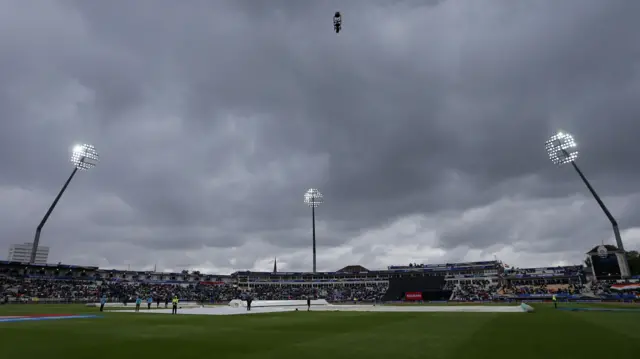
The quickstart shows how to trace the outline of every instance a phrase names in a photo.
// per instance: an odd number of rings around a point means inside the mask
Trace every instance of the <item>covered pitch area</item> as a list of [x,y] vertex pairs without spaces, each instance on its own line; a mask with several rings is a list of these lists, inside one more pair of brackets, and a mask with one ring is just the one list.
[[[312,300],[310,309],[314,311],[335,312],[369,312],[406,313],[410,312],[419,313],[435,312],[444,313],[461,313],[465,312],[486,313],[519,313],[534,312],[533,308],[527,304],[511,305],[469,305],[447,306],[393,305],[333,305],[324,300]],[[233,315],[287,312],[305,310],[309,309],[305,300],[290,300],[256,301],[252,303],[251,311],[247,310],[247,302],[239,300],[230,301],[229,306],[212,306],[188,307],[179,310],[179,314],[194,315]],[[171,314],[171,309],[158,309],[156,310],[141,310],[140,313]],[[116,310],[117,312],[136,313],[133,309],[122,310]]]

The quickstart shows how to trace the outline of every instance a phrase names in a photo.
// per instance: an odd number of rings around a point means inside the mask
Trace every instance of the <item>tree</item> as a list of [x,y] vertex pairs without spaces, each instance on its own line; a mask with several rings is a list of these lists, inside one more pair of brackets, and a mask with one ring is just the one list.
[[640,275],[640,256],[639,252],[634,250],[635,251],[629,251],[626,253],[627,259],[629,266],[630,272],[632,276],[639,275]]

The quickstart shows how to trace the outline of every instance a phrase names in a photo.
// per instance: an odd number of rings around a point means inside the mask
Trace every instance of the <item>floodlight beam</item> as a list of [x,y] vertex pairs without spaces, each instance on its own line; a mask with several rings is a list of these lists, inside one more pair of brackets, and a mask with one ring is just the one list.
[[55,207],[64,193],[77,172],[79,168],[75,166],[71,174],[56,197],[37,227],[33,243],[30,261],[31,265],[35,263],[37,251],[39,243],[40,235],[43,228]]

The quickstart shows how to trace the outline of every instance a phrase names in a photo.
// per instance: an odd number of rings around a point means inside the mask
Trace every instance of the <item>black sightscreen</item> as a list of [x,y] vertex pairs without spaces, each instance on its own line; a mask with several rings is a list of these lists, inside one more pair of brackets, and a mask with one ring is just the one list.
[[393,301],[402,300],[406,292],[421,292],[424,301],[433,300],[448,300],[451,294],[451,291],[444,291],[443,289],[446,282],[444,276],[423,276],[418,277],[412,277],[390,278],[390,285],[388,290],[383,298],[384,301]]

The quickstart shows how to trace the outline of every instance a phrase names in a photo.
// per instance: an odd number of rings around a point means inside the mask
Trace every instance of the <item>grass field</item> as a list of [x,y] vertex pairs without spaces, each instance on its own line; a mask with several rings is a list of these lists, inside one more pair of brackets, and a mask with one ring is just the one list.
[[[546,304],[537,304],[535,313],[373,313],[351,312],[298,312],[231,316],[151,315],[128,313],[105,313],[104,318],[0,323],[0,355],[4,358],[124,359],[129,358],[170,358],[181,359],[200,358],[321,359],[432,358],[482,358],[543,359],[627,358],[640,357],[640,312],[576,312],[558,311]],[[71,305],[0,305],[0,316],[62,313],[66,314],[97,313],[97,309]]]

